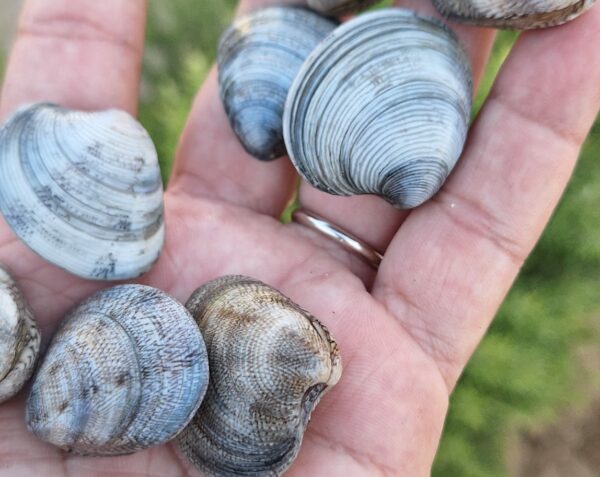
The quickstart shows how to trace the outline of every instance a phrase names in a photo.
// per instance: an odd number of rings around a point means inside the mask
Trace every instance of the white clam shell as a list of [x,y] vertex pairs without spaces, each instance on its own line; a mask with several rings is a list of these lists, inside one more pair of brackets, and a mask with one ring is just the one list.
[[29,429],[39,438],[67,450],[86,455],[117,455],[130,453],[169,441],[188,423],[198,409],[208,384],[208,363],[206,349],[198,327],[184,306],[160,290],[140,285],[121,285],[97,293],[76,307],[67,317],[54,337],[33,382],[26,409],[26,418]]
[[293,7],[271,7],[253,11],[236,19],[221,37],[218,53],[220,95],[232,127],[245,149],[256,158],[263,160],[271,160],[286,154],[282,134],[282,123],[283,109],[289,88],[297,72],[305,59],[321,40],[337,26],[335,22],[305,8]]
[[0,264],[0,403],[15,396],[32,375],[39,351],[41,338],[38,328],[20,290],[11,275]]
[[6,221],[18,237],[34,251],[50,262],[78,276],[99,280],[116,280],[136,277],[148,270],[158,257],[164,241],[163,191],[156,151],[148,134],[134,118],[122,111],[114,110],[92,113],[71,111],[50,104],[37,104],[18,111],[0,131],[0,209]]
[[462,21],[483,26],[514,29],[528,29],[548,27],[562,24],[579,16],[594,4],[596,0],[433,0],[434,5],[442,14],[454,20]]
[[284,113],[284,136],[290,158],[301,175],[314,186],[329,193],[340,195],[378,194],[399,208],[411,208],[420,205],[438,191],[461,155],[468,129],[472,96],[472,80],[469,62],[456,37],[446,26],[434,19],[401,9],[385,9],[359,16],[338,28],[317,47],[303,65],[290,90]]

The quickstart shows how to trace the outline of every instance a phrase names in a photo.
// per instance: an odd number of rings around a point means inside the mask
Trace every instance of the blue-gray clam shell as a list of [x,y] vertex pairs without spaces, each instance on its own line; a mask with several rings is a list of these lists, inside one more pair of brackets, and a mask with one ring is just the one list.
[[283,109],[287,94],[295,75],[305,59],[320,41],[337,26],[335,22],[305,8],[291,7],[271,7],[253,11],[236,19],[221,37],[218,52],[218,60],[220,95],[232,127],[245,149],[253,156],[262,160],[271,160],[286,154],[282,136],[282,123]]
[[361,15],[339,27],[316,48],[303,65],[290,90],[285,108],[283,131],[289,155],[300,174],[312,185],[326,192],[339,195],[378,194],[398,208],[411,208],[422,204],[437,192],[455,165],[463,149],[469,125],[472,95],[472,77],[468,59],[453,33],[438,20],[401,9],[385,9]]
[[206,349],[198,327],[184,306],[160,290],[140,285],[121,285],[97,293],[76,307],[67,317],[54,337],[44,360],[36,375],[27,403],[26,418],[29,429],[39,438],[67,450],[86,455],[117,455],[130,453],[169,441],[187,424],[199,407],[208,383],[208,365]]
[[6,269],[0,265],[0,403],[7,400],[16,395],[33,373],[39,350],[40,342],[40,334],[31,312],[24,298],[15,281]]
[[432,0],[435,6],[441,14],[454,20],[462,21],[482,26],[513,29],[528,29],[548,27],[562,24],[579,16],[594,4],[596,0],[461,0]]
[[158,257],[164,241],[163,191],[156,151],[148,134],[134,118],[122,111],[114,110],[92,113],[72,111],[50,104],[37,104],[17,111],[0,131],[0,211],[16,235],[35,252],[50,262],[81,277],[99,280],[116,280],[136,277],[148,270]]

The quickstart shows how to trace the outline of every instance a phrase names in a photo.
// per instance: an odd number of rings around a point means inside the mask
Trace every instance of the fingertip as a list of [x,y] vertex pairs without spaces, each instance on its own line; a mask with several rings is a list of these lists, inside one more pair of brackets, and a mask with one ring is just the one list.
[[116,106],[131,113],[136,113],[145,28],[146,0],[108,0],[101,2],[90,0],[80,0],[74,4],[66,0],[27,0],[20,18],[16,41],[10,56],[0,102],[0,118],[4,118],[18,107],[24,104],[40,101],[48,101],[78,109],[103,109]]

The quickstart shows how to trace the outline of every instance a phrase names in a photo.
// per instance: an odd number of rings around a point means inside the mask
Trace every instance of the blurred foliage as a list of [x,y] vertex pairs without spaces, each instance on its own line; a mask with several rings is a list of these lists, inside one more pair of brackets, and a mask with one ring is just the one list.
[[480,84],[477,96],[476,96],[473,107],[475,115],[479,111],[491,89],[495,78],[502,65],[509,53],[517,37],[516,32],[500,32],[496,41],[495,46],[488,63],[486,73],[483,77]]
[[174,3],[161,0],[150,0],[147,33],[140,111],[140,119],[153,138],[157,147],[165,182],[168,180],[176,151],[176,147],[195,94],[202,83],[216,55],[216,42],[221,32],[227,25],[234,9],[235,0],[178,0]]
[[[570,186],[542,239],[531,256],[488,333],[462,377],[451,399],[450,413],[433,472],[433,477],[500,477],[504,475],[504,450],[508,436],[516,430],[552,420],[558,410],[578,400],[576,381],[582,379],[572,352],[574,348],[589,339],[597,339],[590,330],[591,315],[600,311],[597,301],[597,285],[600,281],[600,242],[597,237],[600,226],[600,162],[594,159],[600,149],[600,126],[596,125],[589,138]],[[217,39],[233,12],[234,0],[178,0],[174,2],[151,0],[144,69],[140,117],[156,142],[165,178],[169,175],[177,143],[195,94],[214,60]],[[515,37],[513,33],[501,33],[475,105],[475,112],[481,106],[503,61],[509,52]],[[0,55],[0,76],[5,63]]]
[[160,161],[163,178],[166,185],[170,174],[180,134],[183,130],[193,97],[198,87],[198,83],[207,74],[210,64],[205,55],[200,52],[191,51],[184,56],[179,69],[179,78],[170,75],[166,76],[153,85],[151,93],[147,93],[140,107],[140,119],[149,131],[155,142]]

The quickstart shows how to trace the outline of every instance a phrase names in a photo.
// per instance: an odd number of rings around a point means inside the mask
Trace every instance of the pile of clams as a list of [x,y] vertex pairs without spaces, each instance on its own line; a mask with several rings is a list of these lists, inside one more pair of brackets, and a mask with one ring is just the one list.
[[[285,472],[297,456],[312,412],[323,395],[340,380],[342,367],[338,346],[324,326],[277,290],[253,278],[227,275],[196,289],[185,307],[161,290],[141,285],[121,285],[98,292],[75,307],[60,325],[36,374],[26,404],[26,424],[37,437],[63,449],[83,455],[122,455],[174,440],[193,465],[208,476],[278,476]],[[288,155],[302,177],[320,190],[339,195],[377,194],[401,209],[420,206],[438,191],[458,161],[467,136],[473,91],[470,64],[454,33],[441,21],[403,9],[385,9],[359,16],[341,25],[327,15],[341,15],[371,5],[375,0],[307,0],[311,8],[277,7],[256,10],[237,19],[221,38],[218,55],[220,92],[230,123],[246,150],[261,161]],[[133,279],[148,270],[157,259],[164,241],[163,191],[155,148],[147,132],[133,117],[123,111],[77,112],[50,104],[35,104],[17,111],[0,130],[0,211],[16,235],[40,256],[75,275],[92,280]],[[16,395],[33,373],[40,346],[40,332],[12,275],[0,266],[0,403]],[[590,7],[595,0],[433,0],[442,15],[480,25],[522,29],[556,25],[576,17]]]
[[[121,285],[96,293],[74,308],[66,317],[53,338],[45,357],[35,376],[26,404],[27,426],[37,437],[65,450],[82,455],[103,456],[127,454],[165,443],[176,437],[181,450],[197,468],[209,476],[280,475],[291,465],[298,453],[310,415],[324,393],[337,383],[341,374],[341,360],[337,345],[323,325],[275,289],[257,280],[241,276],[228,276],[210,282],[196,291],[185,307],[161,290],[141,285]],[[39,340],[31,321],[24,321],[30,335],[26,353],[21,351],[18,361],[27,363],[24,380],[31,372]],[[11,299],[18,298],[13,282],[9,281]],[[0,310],[11,310],[0,297]],[[25,366],[12,366],[17,371]]]
[[[277,7],[252,12],[235,22],[222,38],[219,53],[219,74],[222,99],[235,130],[248,151],[260,158],[267,158],[267,152],[248,145],[257,143],[256,137],[277,139],[277,148],[269,147],[269,159],[281,154],[279,139],[283,134],[287,151],[298,172],[312,185],[326,192],[339,195],[378,194],[398,208],[412,208],[421,204],[437,192],[458,160],[466,138],[471,110],[472,78],[468,59],[453,33],[441,22],[407,10],[387,9],[362,15],[340,26],[319,42],[326,32],[326,27],[317,35],[303,35],[313,39],[312,51],[293,32],[282,45],[280,32],[297,31],[290,25],[324,24],[333,29],[332,24],[309,10],[286,7]],[[282,59],[265,61],[274,55],[276,51]],[[281,102],[286,92],[285,107]]]
[[[234,130],[248,152],[259,159],[272,159],[287,153],[300,175],[315,188],[336,195],[378,194],[397,208],[407,209],[417,207],[429,199],[440,189],[459,159],[466,140],[470,119],[472,91],[472,78],[469,60],[452,31],[441,21],[403,9],[384,9],[361,15],[336,28],[323,14],[339,15],[370,6],[371,0],[308,0],[313,10],[291,7],[277,7],[255,10],[238,19],[222,36],[218,57],[221,98]],[[480,25],[524,29],[556,25],[574,18],[589,8],[595,0],[434,0],[435,5],[443,15]]]
[[223,34],[219,43],[218,56],[220,94],[232,127],[245,149],[256,158],[263,160],[272,160],[285,154],[282,132],[282,120],[284,104],[291,84],[303,62],[325,36],[335,29],[337,23],[305,8],[295,7],[272,7],[254,11],[237,19]]

